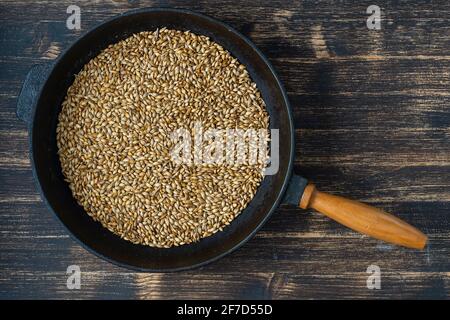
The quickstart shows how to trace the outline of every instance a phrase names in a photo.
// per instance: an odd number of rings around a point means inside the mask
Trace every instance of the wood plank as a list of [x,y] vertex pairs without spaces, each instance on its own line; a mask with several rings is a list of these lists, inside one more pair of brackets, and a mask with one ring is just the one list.
[[[196,298],[213,298],[226,299],[232,297],[236,299],[306,299],[313,294],[320,299],[335,298],[338,291],[340,299],[353,298],[382,298],[399,297],[404,299],[421,297],[426,298],[445,298],[450,284],[449,274],[437,274],[432,277],[427,277],[420,273],[388,273],[382,271],[381,284],[381,290],[369,290],[366,285],[367,275],[363,269],[361,272],[341,274],[318,274],[314,276],[306,276],[299,274],[267,273],[251,274],[244,272],[224,276],[218,275],[165,275],[161,281],[155,281],[153,276],[140,276],[138,282],[141,288],[138,292],[138,298],[164,298],[168,299],[179,298],[189,299]],[[212,289],[220,287],[220,291]]]
[[[388,131],[384,128],[375,128],[334,129],[298,129],[296,133],[296,165],[303,167],[319,165],[325,161],[332,166],[365,166],[369,170],[373,169],[369,167],[393,167],[397,168],[406,167],[435,166],[449,167],[450,163],[450,146],[447,142],[450,138],[450,130],[446,128],[393,128]],[[29,168],[28,153],[29,143],[26,129],[20,130],[0,130],[0,138],[5,142],[3,147],[0,151],[1,156],[0,167],[23,168]],[[444,167],[444,175],[447,173]]]
[[[408,167],[397,166],[389,167],[349,166],[330,165],[326,167],[310,166],[302,166],[294,171],[315,182],[319,188],[325,191],[349,196],[367,202],[394,202],[422,201],[426,202],[435,201],[441,201],[446,202],[450,201],[449,170],[443,170],[443,166],[430,166]],[[37,191],[30,170],[22,169],[16,169],[11,166],[4,168],[0,168],[0,176],[3,186],[0,190],[0,194],[4,196],[15,194],[11,201],[19,201],[23,199],[29,201],[36,199]],[[20,178],[21,186],[16,183]],[[11,202],[7,199],[1,202]]]
[[[38,297],[46,299],[64,298],[79,299],[91,298],[124,299],[136,298],[143,299],[306,299],[314,295],[320,299],[335,298],[337,289],[341,299],[369,298],[382,299],[394,298],[411,299],[423,298],[428,299],[446,298],[450,285],[450,277],[448,273],[438,273],[431,276],[427,274],[411,272],[407,273],[399,273],[381,272],[381,290],[369,290],[366,285],[367,275],[364,270],[356,273],[320,275],[311,276],[277,273],[246,273],[238,272],[223,275],[161,274],[105,273],[82,273],[82,280],[81,290],[68,290],[65,286],[67,275],[63,272],[9,273],[4,274],[9,279],[0,278],[0,283],[10,290],[7,295],[2,291],[0,297],[19,298],[29,299]],[[31,283],[34,290],[30,290],[23,283]],[[50,282],[55,290],[46,290]],[[12,285],[13,281],[19,285]]]

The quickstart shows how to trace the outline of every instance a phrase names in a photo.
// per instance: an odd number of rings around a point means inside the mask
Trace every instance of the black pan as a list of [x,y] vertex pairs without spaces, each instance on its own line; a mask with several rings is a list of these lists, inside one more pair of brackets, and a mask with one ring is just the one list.
[[[42,198],[67,229],[82,246],[104,259],[124,267],[145,271],[175,271],[197,267],[218,259],[238,248],[253,236],[267,220],[281,202],[298,205],[307,184],[306,179],[296,176],[291,176],[294,152],[294,126],[287,96],[273,68],[261,52],[244,36],[226,24],[206,16],[186,10],[170,9],[151,9],[147,8],[124,13],[101,24],[84,35],[64,52],[56,62],[46,65],[39,65],[32,68],[25,81],[18,100],[17,116],[27,123],[29,128],[30,153],[33,172]],[[142,31],[152,31],[163,27],[191,31],[198,34],[207,36],[225,48],[242,63],[246,66],[252,79],[257,85],[267,106],[267,110],[270,115],[270,129],[279,129],[280,143],[279,171],[274,175],[265,177],[255,196],[246,209],[222,231],[203,239],[196,243],[165,249],[155,248],[131,243],[120,238],[89,217],[73,197],[68,185],[64,180],[57,152],[56,139],[56,125],[62,102],[75,76],[87,62],[109,45]]]

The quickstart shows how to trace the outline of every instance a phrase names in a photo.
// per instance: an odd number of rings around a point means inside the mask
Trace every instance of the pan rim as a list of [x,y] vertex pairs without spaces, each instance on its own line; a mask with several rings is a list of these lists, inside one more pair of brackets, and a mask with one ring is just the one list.
[[[114,16],[101,22],[94,26],[84,33],[75,41],[67,47],[59,57],[53,62],[47,64],[50,70],[47,75],[39,91],[38,97],[33,107],[29,128],[29,146],[32,169],[34,180],[41,198],[46,205],[72,238],[85,249],[96,256],[114,265],[130,270],[141,272],[152,272],[156,273],[184,271],[198,268],[214,262],[235,251],[249,241],[261,228],[266,223],[280,203],[285,193],[292,174],[295,148],[295,140],[293,118],[291,109],[287,94],[274,68],[266,57],[256,46],[253,42],[244,35],[224,22],[201,13],[186,9],[166,8],[162,7],[154,8],[149,7],[130,10]],[[43,92],[50,76],[56,67],[70,50],[84,38],[104,25],[123,17],[147,12],[165,12],[182,13],[198,17],[225,28],[239,37],[257,54],[268,68],[274,79],[281,93],[287,112],[291,142],[289,150],[290,154],[286,173],[281,187],[275,200],[267,211],[266,215],[256,227],[240,241],[235,245],[229,249],[213,257],[198,263],[180,267],[170,268],[158,268],[158,269],[142,267],[115,260],[103,254],[92,248],[80,239],[67,227],[48,200],[41,185],[36,169],[33,148],[33,131],[36,112],[38,106]]]

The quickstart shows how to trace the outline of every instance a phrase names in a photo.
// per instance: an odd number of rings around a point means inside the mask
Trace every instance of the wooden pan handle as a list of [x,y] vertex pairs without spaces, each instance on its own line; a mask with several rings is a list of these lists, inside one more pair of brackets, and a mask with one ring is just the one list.
[[318,191],[313,184],[307,184],[299,205],[302,209],[312,208],[334,220],[356,231],[387,242],[411,248],[422,249],[426,246],[427,236],[412,226],[390,214],[378,209],[362,203]]

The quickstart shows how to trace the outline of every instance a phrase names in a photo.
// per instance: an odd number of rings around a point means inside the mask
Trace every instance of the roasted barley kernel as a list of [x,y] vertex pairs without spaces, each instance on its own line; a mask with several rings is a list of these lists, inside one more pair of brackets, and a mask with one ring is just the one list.
[[199,121],[204,129],[268,129],[269,118],[260,94],[245,68],[223,48],[206,37],[174,30],[161,29],[154,32],[141,32],[108,47],[84,66],[69,89],[60,113],[57,134],[58,151],[64,175],[75,198],[90,216],[114,233],[131,242],[157,247],[169,247],[191,243],[220,231],[234,219],[250,202],[263,178],[264,160],[254,165],[174,164],[170,156],[173,145],[169,134],[178,127],[192,130]]

